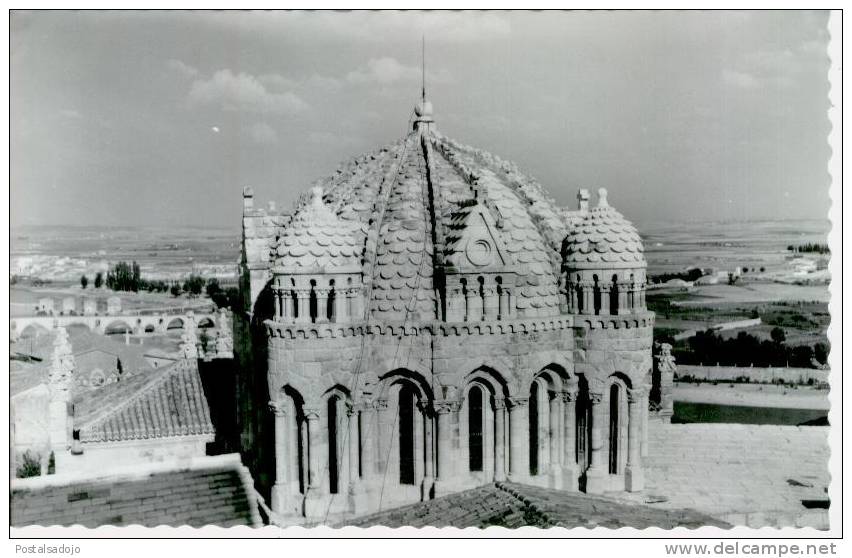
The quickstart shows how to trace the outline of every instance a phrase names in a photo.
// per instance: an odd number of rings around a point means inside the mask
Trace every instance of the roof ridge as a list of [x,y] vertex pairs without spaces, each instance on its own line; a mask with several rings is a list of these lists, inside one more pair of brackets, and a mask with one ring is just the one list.
[[[149,382],[141,389],[120,403],[97,414],[79,426],[75,424],[75,429],[78,430],[90,429],[103,423],[106,419],[123,411],[128,407],[138,401],[163,384],[176,372],[183,372],[183,363],[189,362],[185,360],[180,360],[165,367],[156,370]],[[142,375],[148,375],[143,372]],[[140,376],[138,373],[135,377]]]

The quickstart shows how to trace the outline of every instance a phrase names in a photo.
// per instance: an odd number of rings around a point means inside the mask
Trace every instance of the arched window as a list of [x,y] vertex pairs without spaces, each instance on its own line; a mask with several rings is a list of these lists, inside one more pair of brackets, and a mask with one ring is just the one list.
[[531,388],[529,403],[529,456],[530,474],[534,475],[538,474],[539,466],[539,419],[541,398],[540,387],[537,381],[534,381]]
[[328,447],[329,489],[330,493],[334,494],[338,493],[339,485],[339,473],[338,466],[340,462],[339,457],[338,434],[338,405],[339,399],[336,395],[328,398],[327,409],[328,433]]
[[290,293],[290,297],[292,302],[293,314],[293,318],[299,318],[299,308],[298,297],[295,291],[291,289]]
[[601,291],[597,275],[593,275],[593,306],[595,315],[599,315],[600,313],[602,301],[601,300]]
[[577,308],[577,312],[582,313],[584,309],[584,295],[583,290],[581,284],[581,278],[579,273],[576,278],[576,288]]
[[333,279],[329,282],[330,288],[327,300],[326,309],[326,317],[327,321],[332,322],[336,322],[336,312],[335,303],[336,293],[334,287],[335,283]]
[[576,431],[575,442],[576,445],[575,450],[576,460],[581,474],[585,472],[591,464],[591,450],[590,443],[591,439],[592,419],[591,409],[592,405],[589,393],[588,383],[582,375],[579,375],[578,395],[575,410]]
[[478,386],[473,386],[470,390],[468,396],[468,432],[469,466],[469,471],[483,471],[484,453],[483,427],[484,425],[484,399],[482,389]]
[[495,278],[496,284],[496,290],[498,301],[498,309],[497,320],[501,320],[505,311],[507,310],[504,309],[505,303],[503,299],[502,277],[498,276]]
[[635,281],[634,274],[630,274],[629,282],[630,284],[628,288],[628,306],[632,309],[636,308],[635,293]]
[[311,322],[314,323],[316,322],[318,315],[318,310],[317,295],[315,289],[316,284],[314,280],[310,280],[310,285],[311,287],[309,295],[309,314]]
[[619,295],[618,278],[615,273],[612,277],[612,286],[610,290],[610,305],[609,303],[610,310],[610,314],[617,315],[619,311]]
[[617,474],[619,471],[619,454],[620,428],[620,390],[618,384],[614,384],[610,387],[609,400],[609,409],[610,413],[609,420],[609,474]]
[[465,278],[460,279],[462,295],[464,302],[464,321],[468,321],[468,317],[469,315],[467,282]]
[[478,284],[479,303],[481,310],[480,319],[484,320],[485,318],[486,306],[485,302],[484,279],[481,275],[477,278]]
[[411,386],[405,385],[399,390],[399,408],[398,412],[399,438],[399,483],[411,485],[415,484],[415,422],[414,417],[416,397],[414,390]]

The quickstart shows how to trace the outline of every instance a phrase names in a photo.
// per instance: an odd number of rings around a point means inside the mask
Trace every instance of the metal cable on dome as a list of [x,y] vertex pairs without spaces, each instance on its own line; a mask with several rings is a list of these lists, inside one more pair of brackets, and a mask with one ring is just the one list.
[[[402,335],[399,337],[392,362],[391,369],[395,370],[395,365],[410,312],[410,308],[412,301],[416,302],[420,289],[420,283],[422,276],[422,266],[426,258],[427,246],[427,240],[426,235],[428,228],[430,211],[429,210],[428,196],[423,198],[424,212],[424,222],[425,222],[420,261],[418,267],[417,277],[412,296],[408,303],[405,307],[406,311],[404,317],[402,327]],[[388,444],[388,449],[385,459],[385,470],[382,479],[379,501],[379,511],[381,508],[384,489],[386,482],[388,468],[387,464],[389,461],[392,448],[392,444]],[[397,403],[397,409],[394,415],[394,419],[391,430],[391,441],[396,430],[397,421],[399,417],[399,403]],[[428,188],[428,174],[423,172],[418,163],[418,168],[421,173],[421,177],[424,181],[426,188]],[[434,390],[434,377],[432,380]],[[410,346],[408,354],[410,358]]]
[[[371,277],[367,285],[366,301],[364,305],[364,329],[361,335],[361,344],[358,359],[355,366],[350,391],[350,400],[357,389],[367,341],[367,335],[371,313],[372,291],[373,282]],[[380,233],[388,200],[398,177],[407,153],[409,139],[407,136],[403,143],[403,149],[396,167],[390,187],[385,190],[381,204],[380,213],[375,223],[376,230]],[[371,256],[370,270],[371,275],[375,269],[378,252],[378,245]],[[349,428],[346,427],[341,446],[345,447],[348,454]],[[325,520],[327,521],[334,498],[333,494],[326,509]],[[339,473],[342,463],[343,455],[339,455],[336,464]],[[322,477],[329,473],[330,464],[327,462]],[[382,188],[387,184],[388,175],[386,174],[382,182]],[[368,425],[368,429],[373,425]]]

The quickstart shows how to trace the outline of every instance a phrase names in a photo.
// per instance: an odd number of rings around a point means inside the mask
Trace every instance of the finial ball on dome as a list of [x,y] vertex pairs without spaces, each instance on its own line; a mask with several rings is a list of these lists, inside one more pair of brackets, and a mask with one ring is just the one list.
[[427,100],[423,100],[415,106],[415,115],[419,117],[429,116],[433,116],[433,107],[431,102]]

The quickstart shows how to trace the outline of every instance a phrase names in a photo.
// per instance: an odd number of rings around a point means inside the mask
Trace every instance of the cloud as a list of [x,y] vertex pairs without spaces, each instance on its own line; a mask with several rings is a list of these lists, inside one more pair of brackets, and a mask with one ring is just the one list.
[[725,84],[732,87],[740,89],[748,90],[757,88],[760,84],[758,79],[751,74],[728,69],[724,69],[722,73],[722,79]]
[[309,88],[315,88],[325,90],[335,90],[340,88],[342,84],[340,80],[336,78],[317,74],[313,74],[302,82],[302,85]]
[[171,70],[181,74],[185,77],[189,78],[193,78],[197,76],[199,72],[196,68],[181,61],[176,59],[171,59],[166,62],[167,67]]
[[412,11],[386,11],[314,12],[310,11],[236,12],[231,13],[211,12],[193,14],[193,25],[205,24],[231,32],[236,28],[257,36],[277,37],[285,28],[293,37],[315,40],[318,35],[348,44],[355,42],[370,44],[386,44],[393,41],[411,42],[413,37],[419,48],[419,37],[425,35],[428,50],[430,44],[465,44],[505,38],[513,32],[509,14],[497,12]]
[[324,146],[341,145],[350,145],[357,144],[359,140],[356,137],[336,132],[313,131],[308,134],[307,138],[310,143]]
[[250,128],[249,133],[252,140],[259,144],[272,144],[277,143],[279,138],[277,132],[272,127],[265,123],[261,122],[255,124]]
[[373,83],[386,84],[406,80],[417,80],[420,76],[420,71],[417,67],[406,66],[402,64],[394,58],[390,57],[376,58],[370,59],[365,67],[359,69],[351,72],[347,75],[346,79],[353,83]]
[[263,85],[272,90],[279,91],[286,90],[290,90],[296,87],[297,83],[296,81],[278,74],[263,74],[257,78]]
[[[223,110],[252,112],[264,114],[274,114],[293,115],[308,109],[308,104],[292,91],[270,91],[261,80],[247,73],[234,73],[229,69],[218,70],[210,79],[195,79],[187,96],[191,104],[220,106]],[[270,78],[266,76],[267,84]]]
[[[393,57],[371,58],[365,66],[350,72],[346,76],[347,81],[354,84],[370,83],[384,85],[400,82],[420,81],[422,76],[421,68],[414,66],[406,66]],[[437,73],[427,72],[426,78],[428,82],[449,82],[449,74],[446,70]]]
[[59,112],[63,117],[76,120],[82,118],[82,114],[78,110],[74,109],[64,109]]

